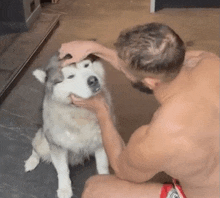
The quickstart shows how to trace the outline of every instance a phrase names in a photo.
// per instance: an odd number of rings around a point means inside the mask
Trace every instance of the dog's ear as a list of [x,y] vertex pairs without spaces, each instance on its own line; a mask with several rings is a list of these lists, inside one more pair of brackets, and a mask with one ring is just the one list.
[[47,66],[41,67],[33,71],[32,75],[36,77],[35,78],[43,84],[47,81],[48,76],[48,72],[53,69],[55,69],[55,70],[60,66],[60,62],[58,58],[58,52],[56,52],[55,55],[52,56],[47,64]]
[[38,79],[43,85],[46,81],[46,76],[47,76],[45,71],[44,71],[40,69],[35,69],[37,70],[34,70],[32,74],[36,77],[37,81]]

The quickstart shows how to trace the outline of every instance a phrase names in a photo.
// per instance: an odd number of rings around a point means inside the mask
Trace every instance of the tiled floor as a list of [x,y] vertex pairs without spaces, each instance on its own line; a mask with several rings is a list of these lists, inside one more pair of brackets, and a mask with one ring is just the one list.
[[[56,196],[57,183],[56,172],[52,165],[42,163],[32,172],[28,173],[24,173],[24,161],[28,158],[31,153],[31,140],[41,123],[41,105],[43,94],[43,86],[35,80],[31,73],[35,68],[45,65],[50,56],[60,47],[61,43],[77,39],[87,39],[96,38],[100,42],[109,47],[113,47],[113,43],[122,29],[138,24],[155,21],[159,22],[163,22],[171,26],[186,42],[190,41],[193,45],[189,49],[207,50],[219,54],[219,9],[166,9],[154,14],[149,14],[149,0],[87,0],[60,0],[58,4],[48,4],[43,8],[43,12],[48,13],[57,13],[61,14],[60,25],[33,62],[25,74],[8,96],[0,108],[0,198],[51,198]],[[112,94],[119,131],[123,138],[127,141],[133,131],[138,127],[149,122],[158,105],[153,96],[147,96],[132,89],[130,85],[123,75],[109,66],[106,66],[107,74],[107,82]],[[75,195],[79,198],[81,194],[85,180],[90,176],[96,174],[94,158],[86,162],[84,166],[71,167],[71,177],[73,184],[73,188]],[[161,182],[164,179],[160,177]]]

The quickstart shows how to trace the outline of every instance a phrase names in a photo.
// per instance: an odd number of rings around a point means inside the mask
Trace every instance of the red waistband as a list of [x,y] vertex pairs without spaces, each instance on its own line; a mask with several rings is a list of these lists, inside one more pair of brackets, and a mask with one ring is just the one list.
[[177,185],[177,180],[175,179],[173,179],[173,184],[164,184],[161,190],[160,198],[166,198],[169,192],[174,188],[176,189],[178,193],[181,198],[186,198],[186,197],[180,185],[178,183]]

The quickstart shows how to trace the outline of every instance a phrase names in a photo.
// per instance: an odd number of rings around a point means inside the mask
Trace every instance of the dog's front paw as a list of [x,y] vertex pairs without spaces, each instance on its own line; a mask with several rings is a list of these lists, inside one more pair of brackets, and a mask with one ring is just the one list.
[[57,194],[58,198],[71,198],[73,195],[72,189],[70,188],[62,188],[57,190]]

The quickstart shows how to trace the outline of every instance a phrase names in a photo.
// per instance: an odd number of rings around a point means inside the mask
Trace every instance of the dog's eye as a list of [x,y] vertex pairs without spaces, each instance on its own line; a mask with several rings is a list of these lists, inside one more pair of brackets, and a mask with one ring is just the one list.
[[72,79],[74,76],[75,75],[72,75],[68,76],[68,79]]
[[54,85],[61,83],[62,81],[58,79],[55,79],[53,83],[54,83]]
[[90,64],[85,64],[84,66],[86,69],[89,65]]

